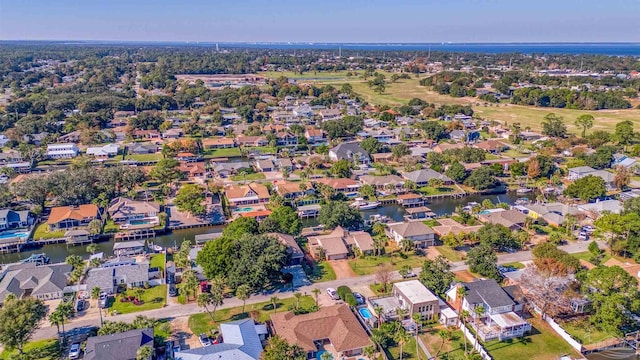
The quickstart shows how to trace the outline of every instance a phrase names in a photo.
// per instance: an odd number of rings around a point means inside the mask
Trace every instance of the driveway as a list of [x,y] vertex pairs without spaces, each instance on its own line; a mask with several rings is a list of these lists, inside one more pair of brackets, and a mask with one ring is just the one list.
[[336,275],[336,279],[340,280],[341,279],[345,279],[354,277],[358,276],[353,271],[349,265],[349,260],[345,259],[343,260],[335,260],[329,261],[329,263],[333,269]]

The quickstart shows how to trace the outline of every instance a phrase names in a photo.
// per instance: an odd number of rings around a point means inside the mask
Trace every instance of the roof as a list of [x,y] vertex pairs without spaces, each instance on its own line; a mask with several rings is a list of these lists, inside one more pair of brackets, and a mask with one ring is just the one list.
[[413,181],[415,183],[423,183],[427,182],[432,179],[440,179],[446,182],[453,182],[453,180],[445,175],[437,172],[431,169],[423,169],[415,171],[402,174],[405,179]]
[[480,220],[490,223],[495,224],[499,224],[507,227],[511,227],[515,225],[520,225],[525,223],[526,215],[517,210],[506,210],[504,211],[498,211],[480,215]]
[[160,210],[160,205],[154,202],[138,201],[123,197],[117,197],[110,202],[109,207],[107,211],[111,218],[128,217],[135,214],[139,214],[158,213]]
[[419,221],[413,221],[411,222],[407,222],[388,224],[389,228],[398,234],[403,237],[407,237],[416,236],[427,234],[436,234],[430,227]]
[[87,339],[84,358],[86,360],[126,360],[135,359],[138,348],[146,345],[153,346],[154,336],[154,328],[147,328],[145,329],[137,329],[115,334],[91,337]]
[[479,225],[469,226],[461,224],[454,220],[449,218],[443,218],[436,220],[442,225],[438,226],[434,226],[433,229],[438,235],[443,236],[452,233],[455,235],[462,233],[466,234],[476,232],[485,225]]
[[252,319],[246,319],[220,324],[220,331],[224,342],[217,344],[212,344],[211,346],[189,349],[176,352],[175,359],[190,360],[255,360],[259,359],[263,349],[256,328],[260,325],[256,325]]
[[283,244],[287,246],[290,250],[291,254],[293,258],[304,257],[304,254],[293,236],[285,234],[279,233],[269,233],[266,235],[272,236],[276,238]]
[[143,240],[132,240],[134,241],[130,241],[118,242],[114,243],[113,248],[114,250],[121,249],[127,249],[131,248],[144,247],[145,241]]
[[291,344],[296,344],[306,351],[317,351],[314,340],[329,339],[331,343],[338,352],[362,348],[372,344],[365,331],[347,305],[341,304],[321,308],[316,312],[307,314],[297,315],[290,311],[278,313],[271,315],[271,319],[275,333],[285,339]]
[[506,312],[508,313],[495,314],[491,315],[491,320],[495,322],[502,328],[520,326],[528,323],[515,313],[513,312]]
[[404,184],[404,180],[400,177],[396,175],[389,175],[379,176],[365,175],[360,177],[360,179],[363,183],[372,185],[377,186],[385,186],[389,184],[397,185],[398,184]]
[[581,166],[579,167],[569,168],[568,171],[570,172],[574,172],[580,174],[585,174],[590,173],[596,171],[594,168],[587,166]]
[[3,301],[9,293],[13,293],[20,299],[27,291],[33,296],[38,295],[59,292],[63,290],[67,283],[68,275],[72,271],[72,266],[62,263],[58,264],[37,266],[35,263],[25,263],[6,266],[5,274],[0,282],[0,301]]
[[438,298],[432,293],[418,280],[408,280],[410,281],[405,281],[394,283],[394,287],[400,291],[412,304],[425,303],[425,302],[438,301]]
[[616,213],[616,214],[621,212],[623,208],[621,202],[618,200],[603,200],[605,201],[600,201],[593,203],[578,205],[578,209],[591,212],[600,213],[603,211],[608,211],[612,213]]
[[[262,199],[266,199],[270,198],[268,190],[264,185],[257,183],[250,183],[252,184],[242,185],[238,184],[229,186],[230,187],[225,188],[225,194],[229,200],[255,196]],[[253,192],[256,195],[252,195]]]
[[339,144],[335,147],[330,150],[339,159],[344,159],[353,160],[353,154],[359,154],[360,156],[368,158],[369,154],[363,149],[360,146],[357,142],[347,142]]
[[353,239],[355,243],[361,251],[365,252],[366,251],[372,251],[374,248],[374,242],[370,234],[366,232],[362,231],[355,232],[350,232],[349,234]]
[[335,189],[355,188],[360,186],[359,182],[351,179],[345,178],[322,178],[315,181],[322,184],[327,185]]
[[231,138],[224,137],[221,137],[217,138],[210,138],[202,139],[202,145],[206,147],[208,146],[223,145],[229,145],[234,144],[234,140]]
[[275,185],[279,194],[285,196],[283,195],[294,193],[298,193],[303,191],[300,188],[300,182],[291,182],[284,180],[280,180],[276,181],[274,185]]
[[467,294],[465,298],[469,304],[477,304],[484,303],[493,308],[505,306],[512,306],[515,304],[507,292],[506,293],[494,279],[488,279],[484,280],[478,280],[462,284],[467,290]]
[[47,224],[55,224],[63,220],[72,219],[80,221],[84,219],[91,218],[97,218],[99,209],[95,204],[84,204],[77,206],[73,206],[55,207],[51,209]]

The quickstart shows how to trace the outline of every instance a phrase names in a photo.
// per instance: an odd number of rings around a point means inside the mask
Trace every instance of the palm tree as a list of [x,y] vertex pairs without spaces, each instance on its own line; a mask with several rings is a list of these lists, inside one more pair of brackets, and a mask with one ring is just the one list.
[[94,243],[92,243],[88,245],[87,244],[86,251],[94,255],[99,249],[98,245]]
[[399,246],[400,244],[400,249],[402,253],[409,251],[413,246],[413,241],[407,238],[405,238],[401,240]]
[[[97,300],[102,292],[102,290],[97,286],[96,286],[91,289],[91,298],[95,300]],[[102,308],[101,308],[98,303],[98,308],[100,316],[101,326],[103,325],[102,312]]]
[[64,319],[61,313],[61,312],[57,310],[57,309],[50,313],[49,318],[49,322],[52,324],[56,326],[59,339],[60,348],[62,349],[62,335],[60,332],[60,325],[64,323]]
[[416,354],[418,359],[420,358],[418,346],[418,336],[421,326],[422,321],[422,317],[420,313],[414,313],[412,317],[416,326],[415,332],[416,350]]
[[278,296],[274,295],[270,298],[271,305],[272,304],[273,311],[275,314],[277,307],[277,303],[279,299]]
[[394,339],[396,342],[400,347],[400,360],[404,359],[403,358],[403,347],[406,342],[411,338],[410,334],[406,332],[402,327],[401,325],[396,333],[395,332]]
[[241,284],[236,290],[236,295],[239,300],[243,301],[242,313],[245,313],[245,308],[246,300],[250,298],[251,294],[251,288],[250,286],[246,284]]
[[142,301],[142,297],[144,294],[144,289],[140,287],[138,287],[133,290],[134,295],[139,302]]
[[368,357],[366,358],[372,359],[376,351],[374,347],[372,346],[368,346],[363,349],[363,354]]
[[398,317],[399,321],[402,321],[407,314],[408,312],[407,310],[401,307],[397,307],[395,310],[395,312]]
[[318,298],[321,291],[319,288],[315,288],[311,291],[315,298],[315,302],[316,306],[319,306]]
[[474,348],[478,341],[479,326],[478,322],[480,318],[485,311],[485,309],[483,305],[477,305],[473,310],[476,316],[474,322],[475,320],[476,327]]
[[443,329],[442,329],[438,331],[438,336],[442,339],[441,344],[436,354],[436,358],[437,358],[443,347],[446,340],[448,336],[448,334],[447,330]]
[[[470,315],[468,311],[466,310],[460,310],[459,316],[462,322],[463,327],[467,328],[466,327],[466,321],[469,317]],[[464,343],[465,349],[465,353],[466,355],[468,351],[467,346],[467,342],[465,339]]]
[[381,322],[381,317],[384,310],[383,307],[379,306],[375,306],[374,309],[374,311],[378,319],[378,321],[377,326],[379,330]]
[[183,273],[183,279],[184,283],[182,289],[184,289],[184,293],[188,301],[188,298],[189,294],[193,293],[195,297],[195,295],[197,291],[198,283],[198,281],[194,271],[192,270],[188,270],[184,272]]
[[299,311],[301,298],[302,297],[302,293],[298,292],[296,292],[295,291],[294,296],[296,299],[296,304],[295,309]]
[[146,360],[150,359],[153,353],[153,349],[150,346],[146,345],[139,348],[136,353],[136,360]]
[[213,299],[212,294],[210,293],[202,293],[200,294],[199,294],[196,301],[198,306],[204,308],[210,316],[213,322],[215,322],[214,316],[213,315],[210,310],[209,311],[208,305],[212,303]]

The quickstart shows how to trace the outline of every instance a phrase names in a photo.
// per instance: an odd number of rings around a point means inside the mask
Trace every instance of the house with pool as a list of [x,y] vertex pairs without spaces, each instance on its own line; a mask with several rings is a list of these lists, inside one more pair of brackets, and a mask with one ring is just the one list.
[[235,184],[225,187],[224,192],[230,206],[234,211],[241,212],[248,212],[253,210],[254,205],[264,204],[269,202],[270,195],[266,186],[258,183],[251,183],[249,184]]
[[52,208],[47,222],[48,226],[51,231],[75,228],[88,225],[93,220],[101,218],[100,209],[94,204],[83,204],[81,205],[76,205],[57,207]]
[[134,200],[124,197],[119,197],[112,200],[109,205],[107,212],[114,223],[122,229],[152,227],[159,225],[159,214],[161,209],[159,204],[154,202],[140,201]]

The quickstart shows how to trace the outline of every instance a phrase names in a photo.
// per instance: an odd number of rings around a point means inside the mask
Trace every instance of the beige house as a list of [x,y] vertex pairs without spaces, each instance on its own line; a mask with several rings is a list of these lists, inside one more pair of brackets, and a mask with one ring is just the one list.
[[308,242],[311,252],[315,256],[323,256],[325,260],[335,260],[346,259],[350,253],[354,252],[354,248],[358,248],[362,254],[367,255],[373,253],[373,240],[368,233],[361,231],[351,232],[339,226],[330,233],[326,235],[312,236],[308,237]]
[[409,280],[411,281],[406,281],[394,283],[392,291],[393,295],[398,298],[402,308],[408,310],[408,317],[412,318],[414,314],[420,314],[421,317],[426,320],[430,320],[437,319],[439,313],[440,307],[438,298],[432,293],[418,280]]
[[416,248],[425,248],[428,246],[433,246],[435,243],[435,232],[430,227],[419,221],[414,221],[412,222],[402,222],[389,224],[386,233],[388,237],[399,245],[401,244],[403,240],[410,240]]

